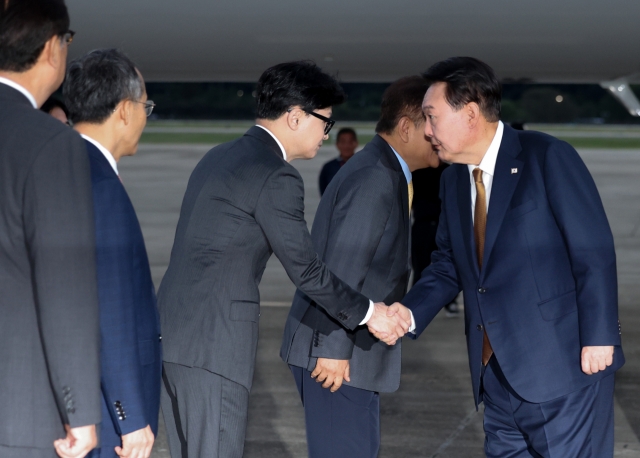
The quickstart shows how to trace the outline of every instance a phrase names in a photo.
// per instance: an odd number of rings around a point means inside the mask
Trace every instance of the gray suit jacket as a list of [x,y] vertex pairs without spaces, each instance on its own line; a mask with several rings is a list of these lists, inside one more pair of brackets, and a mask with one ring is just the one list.
[[[397,158],[388,144],[377,135],[365,148],[345,164],[325,191],[316,214],[312,231],[314,247],[329,268],[354,288],[373,300],[390,304],[401,299],[405,294],[410,273],[409,254],[409,239],[410,229],[407,182]],[[399,387],[401,359],[401,341],[394,346],[389,346],[374,338],[364,326],[350,332],[341,327],[317,305],[311,297],[297,290],[285,328],[280,357],[289,364],[313,370],[318,357],[337,359],[350,359],[351,382],[344,382],[351,386],[377,392],[393,392]]]
[[85,146],[80,136],[67,126],[34,108],[22,93],[6,85],[0,84],[0,388],[0,401],[4,414],[0,418],[0,456],[4,447],[27,447],[53,449],[53,441],[66,435],[63,424],[78,426],[100,423],[100,398],[99,342],[95,255],[95,242],[90,172]]
[[369,300],[352,289],[330,272],[314,251],[304,217],[304,192],[302,179],[297,171],[284,160],[280,149],[269,133],[257,126],[252,128],[240,139],[214,148],[203,158],[191,175],[182,206],[170,263],[158,293],[165,361],[208,370],[251,388],[258,336],[260,301],[258,286],[270,255],[275,252],[294,284],[308,294],[344,327],[354,330],[364,318],[369,306]]

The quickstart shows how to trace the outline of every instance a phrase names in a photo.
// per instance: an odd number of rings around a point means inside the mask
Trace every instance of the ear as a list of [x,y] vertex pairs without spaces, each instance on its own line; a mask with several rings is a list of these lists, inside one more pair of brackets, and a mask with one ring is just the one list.
[[286,117],[287,123],[290,129],[296,131],[299,129],[302,119],[305,114],[303,110],[298,107],[294,107],[286,113]]
[[132,120],[133,110],[133,103],[129,100],[123,100],[118,104],[116,108],[116,112],[120,121],[126,126],[130,124]]
[[408,143],[410,140],[410,133],[413,126],[413,121],[405,116],[400,119],[396,128],[399,136],[404,143]]
[[480,120],[481,112],[478,104],[474,102],[469,102],[464,108],[469,128],[474,129],[477,125]]
[[56,35],[50,38],[46,43],[42,53],[42,58],[45,59],[49,66],[53,67],[54,69],[58,69],[66,63],[66,59],[65,46],[62,45],[60,37]]

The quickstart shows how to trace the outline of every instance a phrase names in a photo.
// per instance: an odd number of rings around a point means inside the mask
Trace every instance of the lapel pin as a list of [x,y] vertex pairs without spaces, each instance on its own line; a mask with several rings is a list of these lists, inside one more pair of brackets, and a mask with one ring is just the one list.
[[518,169],[516,168],[512,168],[511,170],[511,174],[516,174],[518,173]]

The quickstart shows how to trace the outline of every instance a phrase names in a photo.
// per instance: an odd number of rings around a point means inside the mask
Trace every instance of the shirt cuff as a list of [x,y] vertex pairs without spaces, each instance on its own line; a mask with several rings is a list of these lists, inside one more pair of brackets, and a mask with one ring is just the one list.
[[415,333],[416,325],[415,320],[413,314],[411,310],[409,310],[411,315],[411,325],[408,331],[408,332],[416,334]]
[[373,301],[370,300],[370,303],[368,311],[366,315],[362,321],[359,325],[363,325],[367,323],[372,316],[374,312],[374,305]]

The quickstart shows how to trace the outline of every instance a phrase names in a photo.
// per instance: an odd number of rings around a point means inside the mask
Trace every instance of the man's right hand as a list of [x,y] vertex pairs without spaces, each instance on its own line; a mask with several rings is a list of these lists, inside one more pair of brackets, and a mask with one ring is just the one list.
[[122,436],[122,447],[115,447],[115,450],[118,456],[124,458],[147,458],[150,456],[155,437],[149,425],[148,424],[145,428],[137,430]]
[[389,308],[383,303],[375,303],[373,314],[366,324],[373,335],[382,341],[389,345],[395,345],[398,339],[408,332],[411,325],[411,321],[407,322],[403,313],[395,313],[389,316],[388,311]]
[[96,431],[96,425],[93,425],[71,428],[67,425],[65,425],[67,432],[66,438],[54,441],[54,447],[58,455],[62,458],[83,458],[92,450],[97,446],[98,441]]
[[310,375],[319,383],[323,383],[322,388],[330,388],[330,392],[336,392],[341,386],[344,380],[350,382],[350,375],[349,360],[341,360],[322,358],[318,358],[314,370]]

